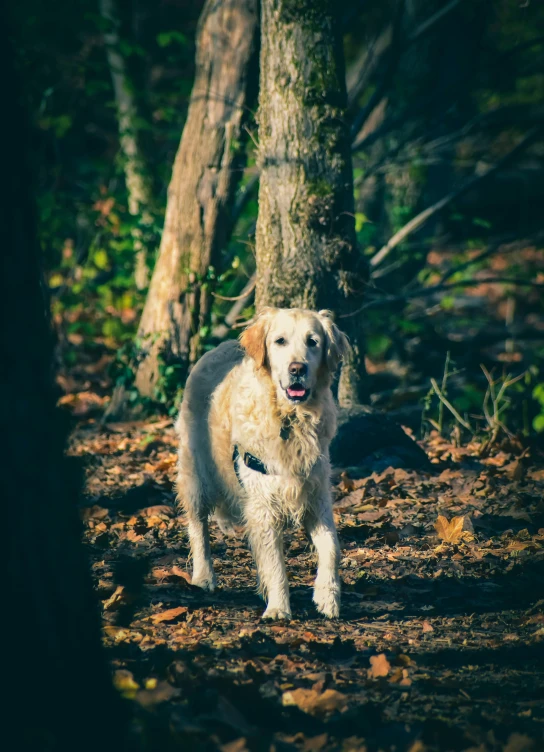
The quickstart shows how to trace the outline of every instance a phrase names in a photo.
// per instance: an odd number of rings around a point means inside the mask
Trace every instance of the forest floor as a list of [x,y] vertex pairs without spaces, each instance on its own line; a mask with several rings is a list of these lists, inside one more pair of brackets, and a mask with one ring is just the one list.
[[102,426],[93,420],[80,423],[71,438],[70,453],[84,459],[86,483],[81,513],[95,587],[103,609],[103,634],[116,685],[134,712],[133,730],[145,750],[299,750],[303,752],[338,750],[517,752],[544,750],[544,458],[513,443],[496,449],[488,459],[479,459],[477,443],[459,449],[435,435],[424,446],[437,467],[434,473],[389,469],[355,482],[345,477],[335,486],[335,515],[341,543],[342,610],[340,620],[329,621],[319,617],[310,600],[316,561],[309,544],[299,529],[286,532],[286,554],[292,594],[293,621],[272,623],[262,621],[263,603],[255,592],[255,571],[244,537],[227,538],[212,524],[212,550],[219,586],[213,595],[191,586],[186,528],[176,509],[173,489],[176,445],[170,419]]

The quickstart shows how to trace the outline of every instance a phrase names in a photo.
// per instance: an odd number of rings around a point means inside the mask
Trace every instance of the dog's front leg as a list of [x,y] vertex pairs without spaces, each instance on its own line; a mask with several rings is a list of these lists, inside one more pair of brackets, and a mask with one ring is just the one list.
[[316,501],[305,515],[304,523],[305,529],[316,549],[318,560],[318,567],[314,590],[313,599],[318,611],[330,618],[335,618],[339,616],[340,606],[340,581],[338,573],[339,559],[339,545],[333,517],[332,503],[328,493],[324,497]]
[[193,565],[192,584],[206,590],[213,591],[216,585],[216,580],[213,568],[209,539],[209,527],[207,515],[203,515],[195,513],[188,513],[188,529]]
[[247,520],[247,530],[249,540],[256,563],[259,582],[259,589],[268,604],[263,616],[266,619],[291,619],[291,614],[288,583],[285,566],[283,550],[283,533],[274,522],[270,515],[265,513],[250,516]]

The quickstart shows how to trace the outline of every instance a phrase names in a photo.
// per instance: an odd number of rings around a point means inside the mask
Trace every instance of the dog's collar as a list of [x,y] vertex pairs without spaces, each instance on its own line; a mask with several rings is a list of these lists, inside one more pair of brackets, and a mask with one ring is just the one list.
[[[266,466],[263,461],[246,451],[242,458],[244,463],[248,468],[265,475],[269,474]],[[296,416],[292,416],[286,415],[282,420],[280,431],[280,436],[283,441],[288,440],[292,427],[296,420]],[[244,486],[240,475],[238,464],[238,460],[241,456],[237,445],[234,445],[232,460],[235,473],[239,483]]]
[[[249,452],[245,452],[242,458],[245,465],[249,468],[264,475],[268,475],[268,470],[265,464],[260,460]],[[241,456],[237,444],[234,447],[232,458],[234,470],[239,483],[243,486],[243,483],[240,474],[238,464],[238,460]]]

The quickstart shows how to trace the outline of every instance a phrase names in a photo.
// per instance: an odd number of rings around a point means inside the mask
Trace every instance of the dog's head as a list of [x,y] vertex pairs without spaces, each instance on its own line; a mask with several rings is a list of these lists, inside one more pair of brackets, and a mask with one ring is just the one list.
[[318,392],[320,387],[329,387],[332,376],[349,345],[346,337],[333,322],[329,311],[314,312],[298,308],[288,309],[264,308],[252,324],[241,335],[240,341],[247,354],[254,360],[256,369],[266,369],[275,385],[279,401],[294,403],[304,402]]

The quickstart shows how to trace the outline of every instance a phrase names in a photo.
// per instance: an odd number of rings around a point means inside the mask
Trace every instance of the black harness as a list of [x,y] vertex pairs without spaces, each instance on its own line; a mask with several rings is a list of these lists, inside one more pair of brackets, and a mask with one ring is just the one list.
[[[245,452],[242,458],[237,445],[234,445],[232,460],[235,473],[239,483],[243,488],[243,483],[240,474],[238,464],[238,460],[241,456],[245,465],[249,468],[261,474],[267,475],[269,472],[264,462],[250,453],[249,452]],[[282,425],[280,431],[280,436],[283,441],[287,440],[289,437],[292,424],[292,419],[289,417],[285,417],[282,422]]]

